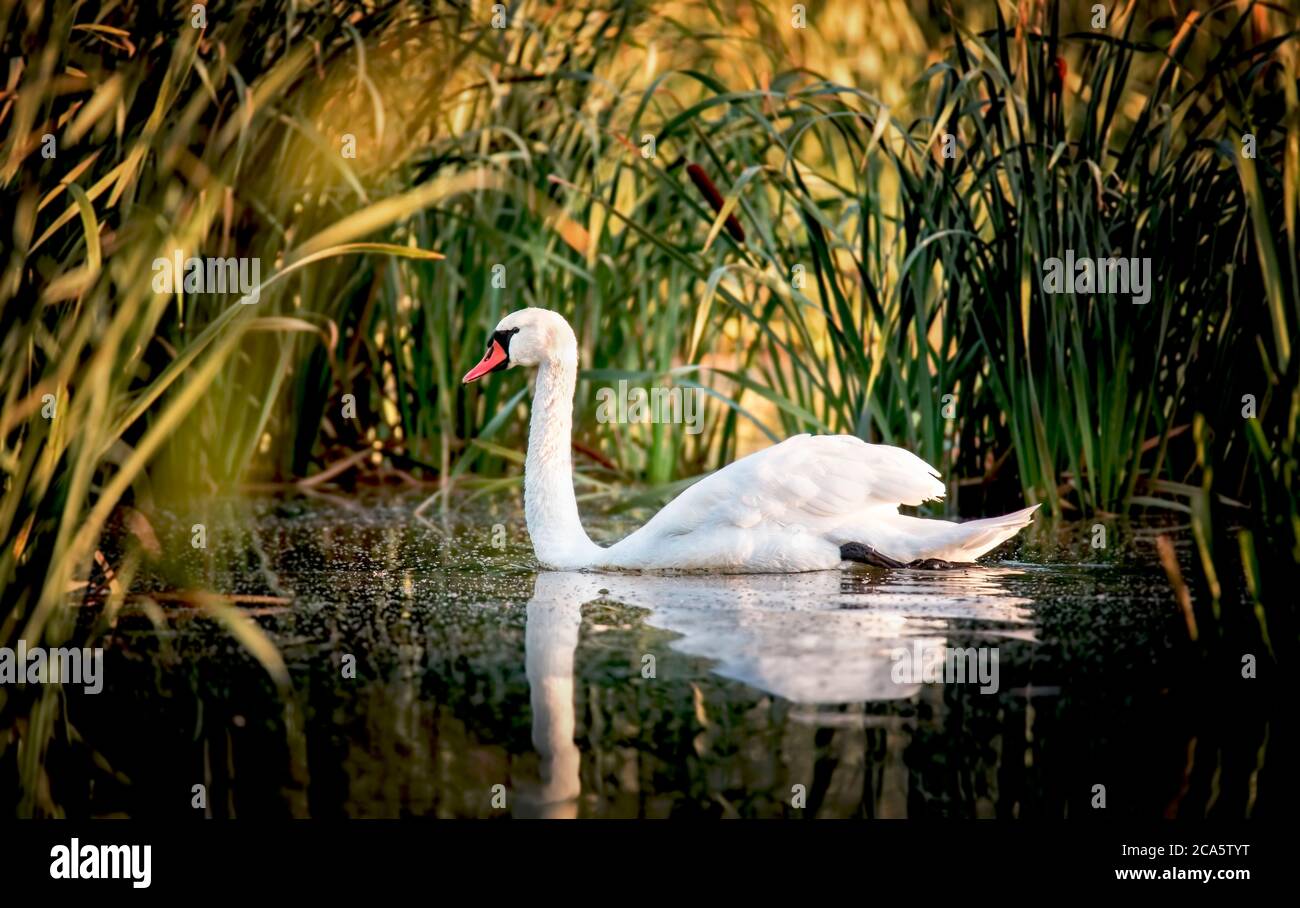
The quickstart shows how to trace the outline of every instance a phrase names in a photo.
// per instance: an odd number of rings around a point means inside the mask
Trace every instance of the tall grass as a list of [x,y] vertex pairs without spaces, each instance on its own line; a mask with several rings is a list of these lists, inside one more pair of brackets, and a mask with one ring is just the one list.
[[[97,552],[99,534],[124,499],[146,512],[165,482],[196,490],[241,475],[279,397],[274,392],[297,358],[300,334],[332,336],[318,313],[295,313],[287,291],[337,294],[351,276],[338,258],[356,253],[433,259],[437,254],[409,246],[352,242],[376,225],[341,224],[318,231],[305,219],[294,232],[250,227],[248,211],[261,208],[258,194],[236,200],[236,188],[257,182],[246,178],[256,128],[277,116],[271,100],[311,62],[305,50],[265,56],[263,66],[235,67],[236,47],[213,46],[201,31],[178,22],[167,41],[142,35],[106,22],[79,21],[81,4],[4,7],[6,56],[17,62],[4,104],[3,179],[13,236],[0,285],[3,492],[0,498],[0,584],[6,609],[0,617],[0,640],[57,643],[72,634],[78,617],[69,594],[96,595],[105,606],[105,627],[121,607],[139,556],[138,546],[114,567]],[[260,257],[268,266],[254,306],[232,297],[155,293],[153,262],[175,252]],[[13,696],[31,700],[27,735],[7,729],[0,751],[18,745],[24,813],[52,811],[42,761],[61,699],[57,685],[19,694],[0,688],[0,712]],[[209,608],[282,680],[278,656],[254,623],[214,604]],[[256,39],[257,25],[246,20],[247,33]]]
[[[1255,34],[1255,9],[1143,22],[1129,6],[1103,32],[1062,31],[1056,5],[1042,5],[1031,18],[972,34],[957,20],[951,53],[924,73],[905,112],[894,112],[867,91],[780,69],[779,52],[756,41],[753,85],[725,84],[702,70],[647,71],[633,44],[648,28],[643,11],[627,6],[528,20],[529,43],[473,20],[446,34],[448,56],[493,46],[514,66],[497,79],[456,88],[448,126],[412,155],[401,181],[417,182],[450,172],[474,176],[482,189],[425,211],[410,224],[420,246],[447,250],[457,268],[395,269],[371,297],[354,293],[327,314],[341,325],[367,319],[379,338],[364,340],[372,417],[359,421],[352,447],[386,431],[402,438],[397,455],[437,476],[513,470],[503,452],[521,446],[522,419],[491,419],[520,394],[522,377],[461,391],[457,383],[492,323],[511,308],[535,304],[564,311],[581,333],[586,382],[579,392],[580,442],[611,460],[620,478],[665,483],[714,468],[750,446],[798,431],[842,431],[910,446],[951,474],[978,511],[1025,499],[1071,515],[1186,502],[1200,483],[1191,420],[1200,411],[1230,443],[1235,498],[1249,474],[1241,396],[1268,397],[1272,374],[1254,345],[1286,339],[1294,306],[1253,306],[1280,267],[1262,257],[1256,233],[1282,231],[1295,191],[1284,186],[1282,154],[1295,129],[1284,91],[1293,38],[1276,9],[1262,21],[1283,23],[1268,41]],[[594,388],[620,379],[704,385],[712,394],[708,429],[696,439],[669,425],[609,426],[596,423]],[[1146,306],[1115,295],[1052,297],[1041,292],[1043,262],[1071,250],[1080,256],[1150,257],[1157,280]],[[291,474],[309,470],[317,440],[299,430]],[[686,173],[696,166],[725,198],[719,214]],[[1263,215],[1252,213],[1246,165],[1262,176]],[[322,401],[319,370],[307,370],[297,399]],[[1258,158],[1243,160],[1241,135],[1254,134]],[[945,133],[957,137],[957,157],[940,155]],[[723,226],[732,217],[745,227],[743,242]],[[645,135],[655,138],[655,157],[643,156]],[[594,31],[600,42],[569,41]],[[781,31],[774,19],[756,32]]]

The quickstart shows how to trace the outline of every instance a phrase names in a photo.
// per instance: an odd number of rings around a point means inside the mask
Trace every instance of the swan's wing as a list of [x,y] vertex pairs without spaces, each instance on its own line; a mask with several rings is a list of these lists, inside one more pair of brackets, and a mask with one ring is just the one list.
[[829,529],[876,507],[895,512],[900,504],[916,505],[945,495],[938,471],[910,452],[897,447],[869,444],[853,436],[799,435],[740,460],[700,480],[671,502],[651,522],[660,532],[685,533],[713,526],[802,526],[811,529]]

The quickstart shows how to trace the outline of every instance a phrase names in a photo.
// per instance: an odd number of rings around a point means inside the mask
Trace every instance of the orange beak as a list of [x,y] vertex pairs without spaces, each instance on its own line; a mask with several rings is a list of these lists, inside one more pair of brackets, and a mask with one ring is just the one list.
[[507,362],[508,356],[506,351],[497,340],[493,339],[489,344],[488,349],[481,361],[463,377],[462,383],[468,383],[476,380],[484,375],[496,370]]

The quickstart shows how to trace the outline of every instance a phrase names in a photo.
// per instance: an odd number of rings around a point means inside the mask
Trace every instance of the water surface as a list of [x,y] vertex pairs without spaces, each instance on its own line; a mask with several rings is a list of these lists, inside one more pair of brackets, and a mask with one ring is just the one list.
[[[1280,811],[1294,790],[1272,768],[1295,756],[1290,722],[1230,664],[1193,646],[1152,546],[1156,533],[1170,534],[1190,572],[1190,534],[1179,526],[1110,525],[1106,549],[1093,549],[1084,530],[1045,531],[1002,548],[987,566],[943,572],[862,568],[787,576],[613,575],[537,572],[513,492],[422,521],[413,515],[419,498],[375,493],[368,500],[297,498],[213,503],[155,528],[168,555],[143,570],[110,638],[102,695],[69,694],[69,714],[85,747],[51,755],[52,799],[69,815],[203,816],[902,817],[1258,816]],[[258,623],[280,651],[291,685],[285,691],[225,629],[170,593],[193,587],[216,591]],[[942,653],[944,647],[997,653],[997,684],[901,679],[894,672],[899,651]],[[628,521],[610,517],[592,524],[594,538],[616,539]],[[189,545],[195,521],[209,529],[206,550]],[[208,803],[194,807],[195,784],[204,784]]]

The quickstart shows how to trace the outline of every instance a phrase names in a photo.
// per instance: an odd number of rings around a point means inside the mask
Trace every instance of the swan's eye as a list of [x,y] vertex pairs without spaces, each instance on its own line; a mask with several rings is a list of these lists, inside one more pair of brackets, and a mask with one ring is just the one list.
[[500,345],[501,349],[508,354],[510,341],[512,337],[520,331],[520,328],[516,327],[508,330],[497,330],[488,338],[487,349],[490,351],[494,342]]

